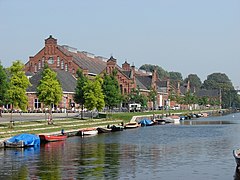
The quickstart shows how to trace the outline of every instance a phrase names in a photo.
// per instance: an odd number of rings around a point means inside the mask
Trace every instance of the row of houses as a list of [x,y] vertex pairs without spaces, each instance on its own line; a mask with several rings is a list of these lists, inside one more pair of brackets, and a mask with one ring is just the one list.
[[[45,41],[45,46],[33,56],[29,57],[29,61],[25,65],[25,71],[32,85],[27,89],[28,105],[29,109],[36,109],[43,108],[43,104],[39,103],[36,93],[36,89],[41,77],[41,72],[46,62],[49,67],[57,73],[57,77],[62,86],[63,92],[62,100],[58,106],[60,108],[70,108],[74,103],[73,97],[76,85],[76,73],[79,68],[82,70],[83,74],[91,78],[99,74],[105,73],[110,74],[114,69],[117,73],[116,77],[117,77],[122,95],[127,95],[134,89],[139,88],[141,94],[148,95],[151,88],[157,91],[155,106],[160,107],[166,105],[166,102],[169,102],[170,89],[174,89],[177,93],[182,94],[190,89],[189,83],[181,87],[179,82],[171,84],[169,79],[159,79],[156,69],[152,72],[147,72],[137,69],[134,65],[130,65],[126,60],[120,67],[117,63],[117,61],[112,55],[109,59],[99,56],[95,56],[94,54],[83,51],[79,51],[75,48],[65,45],[58,45],[57,40],[50,35]],[[147,106],[150,108],[154,108],[153,103],[149,101]],[[213,95],[219,97],[219,93]],[[173,101],[168,105],[174,105]]]

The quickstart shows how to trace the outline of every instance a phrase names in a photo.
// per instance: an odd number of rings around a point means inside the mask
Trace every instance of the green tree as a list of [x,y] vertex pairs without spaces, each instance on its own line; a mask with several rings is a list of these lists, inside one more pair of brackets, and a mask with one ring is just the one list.
[[102,109],[105,105],[104,99],[104,95],[102,91],[102,86],[103,80],[99,76],[95,76],[97,77],[93,80],[87,80],[83,88],[85,103],[85,107],[89,110],[93,110],[95,107],[98,111],[102,110]]
[[180,81],[180,84],[183,80],[182,75],[180,72],[169,72],[170,80],[173,81]]
[[197,99],[195,95],[189,91],[187,91],[184,96],[184,104],[188,105],[189,108],[189,105],[195,104],[197,101]]
[[121,101],[121,94],[118,82],[116,78],[116,73],[114,73],[110,75],[104,74],[102,88],[104,95],[104,100],[107,107],[109,107],[109,109],[113,109],[111,108],[118,106]]
[[[9,85],[8,79],[6,71],[1,64],[1,61],[0,64],[0,85],[1,83],[0,90],[0,113],[2,112],[1,108],[4,104],[8,103],[6,102],[8,98],[7,97],[7,92]],[[1,113],[0,115],[1,117]]]
[[61,85],[57,78],[57,74],[48,67],[46,65],[42,73],[42,77],[37,88],[37,94],[39,101],[43,103],[45,107],[46,107],[49,109],[49,113],[48,124],[52,124],[52,110],[53,106],[58,104],[62,99],[63,94]]
[[195,74],[189,74],[187,78],[184,79],[184,83],[187,83],[189,81],[190,82],[190,86],[191,88],[195,88],[197,90],[201,88],[202,84],[202,83],[199,77]]
[[157,92],[157,91],[152,88],[150,88],[150,91],[148,97],[150,102],[151,101],[153,104],[153,111],[156,105],[155,102],[156,104]]
[[81,120],[83,117],[83,113],[84,105],[85,101],[83,88],[85,84],[87,81],[87,77],[83,75],[82,71],[79,68],[77,71],[77,84],[75,89],[74,100],[77,103],[81,106]]
[[[25,65],[18,60],[13,62],[12,66],[8,69],[9,71],[10,76],[9,89],[7,90],[7,94],[9,102],[10,103],[12,104],[12,111],[13,113],[13,108],[19,108],[22,110],[26,110],[28,103],[26,92],[27,87],[31,85],[23,70]],[[12,114],[11,116],[11,122],[12,120]]]
[[236,90],[235,90],[231,81],[226,74],[222,73],[215,73],[208,75],[206,80],[205,80],[203,84],[203,88],[208,89],[216,89],[220,91],[221,91],[222,99],[222,107],[225,108],[232,107],[234,103],[235,104],[240,104],[239,101],[239,99]]
[[162,79],[169,78],[170,76],[168,72],[162,68],[163,67],[147,64],[142,65],[139,69],[141,69],[149,72],[153,72],[156,67],[157,73],[159,78]]

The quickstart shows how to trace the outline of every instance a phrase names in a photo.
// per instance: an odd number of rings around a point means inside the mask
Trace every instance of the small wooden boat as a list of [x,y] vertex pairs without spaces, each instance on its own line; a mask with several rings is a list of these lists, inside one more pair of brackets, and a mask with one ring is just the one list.
[[80,129],[78,133],[78,134],[82,136],[97,135],[98,134],[98,130],[95,128],[83,128],[85,129]]
[[67,136],[68,135],[45,135],[41,134],[39,135],[41,142],[51,142],[58,141],[62,141],[66,140]]
[[124,127],[125,126],[117,125],[112,125],[111,127],[111,131],[114,132],[119,131],[123,131]]
[[36,146],[40,145],[40,140],[39,136],[32,134],[20,134],[15,136],[14,136],[11,138],[5,141],[4,142],[4,147],[18,148],[29,147]]
[[97,129],[98,133],[107,133],[112,132],[112,129],[107,127],[98,127]]
[[237,150],[233,150],[233,155],[235,159],[236,163],[239,168],[240,164],[240,149],[235,149]]
[[137,122],[129,122],[131,123],[126,123],[124,126],[125,129],[129,129],[141,127],[140,126]]
[[154,120],[158,123],[156,124],[163,125],[167,122],[163,119],[156,119]]

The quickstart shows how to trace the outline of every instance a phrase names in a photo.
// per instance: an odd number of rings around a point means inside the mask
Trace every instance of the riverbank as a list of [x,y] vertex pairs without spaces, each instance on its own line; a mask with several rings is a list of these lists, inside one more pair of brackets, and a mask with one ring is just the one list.
[[[150,111],[152,112],[132,113],[113,113],[106,115],[109,118],[93,119],[83,119],[83,120],[79,118],[78,114],[74,113],[68,114],[61,113],[57,113],[53,114],[53,119],[54,125],[47,125],[46,115],[43,113],[28,113],[18,114],[20,113],[13,114],[13,122],[10,123],[11,118],[11,114],[4,113],[0,119],[0,143],[7,139],[13,136],[21,133],[44,134],[60,134],[63,128],[65,132],[68,133],[79,131],[79,129],[89,127],[96,127],[94,128],[106,126],[109,124],[118,124],[122,122],[126,123],[130,121],[131,122],[135,121],[140,118],[152,118],[153,114],[157,116],[165,116],[169,114],[173,114],[178,115],[186,114],[188,112],[175,111],[173,112],[163,113],[160,111]],[[213,114],[226,113],[228,110],[206,110],[202,111],[195,111],[197,112],[192,111],[191,113],[207,113],[211,115]]]

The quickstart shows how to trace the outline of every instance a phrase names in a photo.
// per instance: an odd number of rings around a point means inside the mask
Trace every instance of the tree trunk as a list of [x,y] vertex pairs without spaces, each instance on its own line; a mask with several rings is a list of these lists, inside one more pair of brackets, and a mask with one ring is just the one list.
[[83,109],[84,107],[82,103],[81,108],[81,119],[83,119]]

